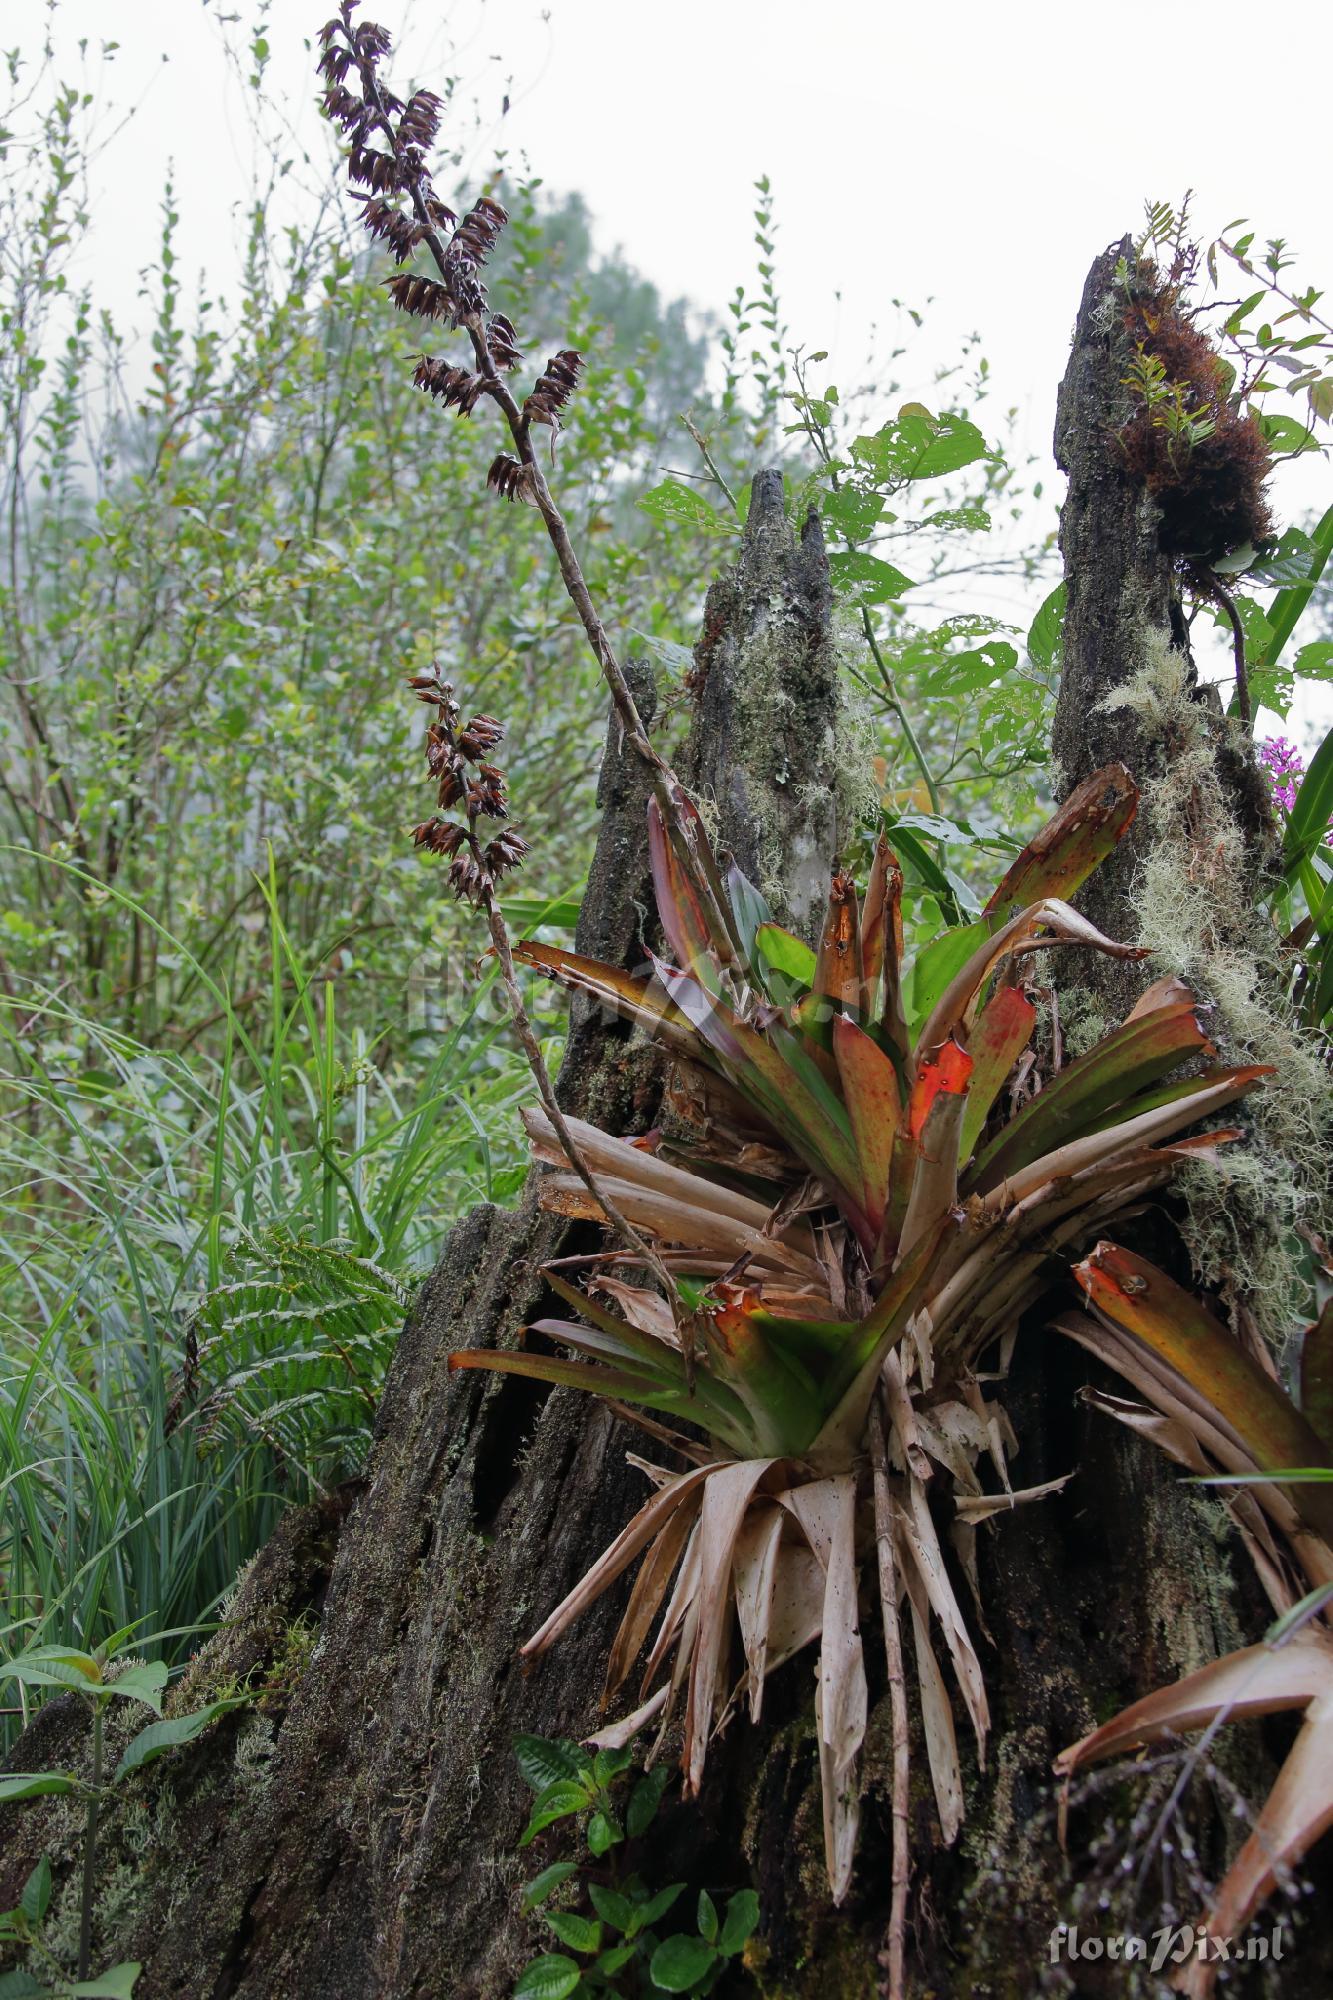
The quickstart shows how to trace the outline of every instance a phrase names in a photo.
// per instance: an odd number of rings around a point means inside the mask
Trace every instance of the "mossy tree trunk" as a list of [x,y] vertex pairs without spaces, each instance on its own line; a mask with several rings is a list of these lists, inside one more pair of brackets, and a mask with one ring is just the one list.
[[[587,1233],[538,1213],[532,1187],[517,1212],[477,1209],[456,1228],[394,1356],[365,1479],[341,1506],[294,1518],[244,1582],[226,1629],[190,1668],[182,1706],[255,1669],[275,1687],[263,1706],[161,1766],[104,1833],[106,1865],[121,1889],[98,1905],[98,1959],[141,1958],[140,1998],[303,2000],[500,2000],[531,1947],[514,1907],[525,1799],[508,1748],[515,1731],[578,1735],[593,1725],[608,1642],[623,1599],[607,1598],[528,1674],[516,1648],[624,1522],[643,1489],[623,1458],[632,1436],[599,1405],[511,1379],[447,1374],[454,1348],[509,1341],[542,1307],[541,1261],[587,1246]],[[1048,1779],[1053,1754],[1114,1707],[1238,1641],[1260,1615],[1199,1502],[1166,1477],[1154,1455],[1077,1403],[1089,1364],[1037,1322],[1023,1333],[1005,1401],[1020,1441],[1023,1484],[1078,1474],[1062,1497],[998,1522],[979,1554],[994,1728],[987,1770],[967,1770],[969,1819],[956,1851],[943,1853],[917,1740],[911,1990],[920,1997],[1073,1991],[1047,1953],[1052,1926],[1071,1909]],[[838,767],[838,685],[827,570],[817,524],[796,537],[783,518],[780,476],[759,476],[737,566],[710,591],[695,667],[696,726],[685,764],[720,837],[808,930],[832,858]],[[874,1643],[863,1832],[855,1885],[842,1911],[829,1909],[823,1872],[809,1657],[773,1677],[762,1732],[735,1726],[711,1754],[705,1800],[663,1812],[652,1872],[724,1891],[753,1881],[764,1911],[749,1991],[804,2000],[876,1995],[889,1900],[887,1700]],[[1069,784],[1111,756],[1140,762],[1148,748],[1103,725],[1095,703],[1129,670],[1146,625],[1181,642],[1169,566],[1157,552],[1149,508],[1116,469],[1106,435],[1119,380],[1104,258],[1090,277],[1061,406],[1059,453],[1071,476],[1063,542],[1070,601],[1056,746]],[[635,965],[646,947],[645,777],[612,727],[602,779],[603,824],[578,939],[582,950]],[[559,1090],[565,1107],[627,1134],[655,1121],[663,1076],[655,1054],[577,1002]],[[67,1885],[77,1856],[72,1824],[42,1803],[0,1815],[0,1897],[11,1901],[44,1845]],[[82,1754],[79,1711],[53,1703],[16,1753],[16,1768]],[[1133,877],[1120,872],[1108,895],[1132,919]],[[1323,1991],[1299,1965],[1287,1993]],[[292,1642],[318,1622],[316,1647]]]

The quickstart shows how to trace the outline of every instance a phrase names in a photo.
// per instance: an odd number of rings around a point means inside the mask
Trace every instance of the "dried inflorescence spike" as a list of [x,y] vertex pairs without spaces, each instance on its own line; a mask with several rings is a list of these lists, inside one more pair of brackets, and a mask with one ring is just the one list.
[[321,33],[319,67],[324,83],[324,109],[349,139],[348,171],[368,235],[387,246],[396,264],[406,266],[424,245],[435,262],[436,276],[407,267],[385,281],[395,307],[413,316],[469,329],[476,363],[472,369],[424,354],[416,358],[415,385],[461,415],[470,415],[484,396],[494,396],[508,420],[518,454],[500,453],[489,470],[488,485],[508,501],[536,502],[540,483],[527,437],[533,425],[546,425],[554,435],[585,366],[573,348],[555,352],[520,409],[500,379],[523,359],[514,325],[504,314],[490,314],[480,273],[510,218],[495,195],[482,195],[460,219],[434,194],[426,156],[438,137],[445,100],[427,89],[416,90],[404,103],[381,82],[377,68],[390,48],[389,36],[374,23],[353,24],[357,0],[344,0]]
[[492,464],[487,474],[487,485],[506,500],[534,503],[536,495],[532,468],[506,453],[500,453]]
[[[416,847],[451,860],[448,883],[454,896],[478,906],[485,903],[498,878],[520,866],[529,851],[528,843],[508,825],[483,845],[476,828],[479,820],[506,820],[509,812],[503,770],[484,759],[505,734],[497,718],[479,712],[460,728],[461,711],[452,685],[434,668],[408,680],[417,697],[436,711],[426,737],[426,763],[437,784],[437,813],[411,830]],[[448,819],[442,815],[461,806],[464,819]]]

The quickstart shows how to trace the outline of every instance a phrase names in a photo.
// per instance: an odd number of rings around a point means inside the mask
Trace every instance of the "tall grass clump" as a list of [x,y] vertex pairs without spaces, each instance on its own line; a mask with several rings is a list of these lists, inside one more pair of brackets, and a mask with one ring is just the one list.
[[339,1025],[339,981],[329,964],[311,966],[287,936],[271,880],[267,885],[272,976],[263,1009],[244,1008],[203,973],[219,1018],[216,1048],[153,1049],[34,979],[0,995],[0,1450],[0,1554],[9,1644],[59,1636],[88,1646],[138,1620],[147,1648],[181,1649],[291,1502],[317,1496],[354,1471],[364,1452],[386,1355],[451,1213],[470,1201],[509,1193],[521,1169],[507,1129],[525,1081],[503,1045],[501,1010],[489,1020],[492,972],[466,984],[467,997],[418,1063],[385,1065],[364,1029]]

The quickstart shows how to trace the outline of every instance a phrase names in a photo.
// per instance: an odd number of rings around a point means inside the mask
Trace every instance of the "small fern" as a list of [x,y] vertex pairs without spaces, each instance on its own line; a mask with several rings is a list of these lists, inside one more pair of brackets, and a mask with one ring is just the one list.
[[294,1468],[316,1488],[353,1470],[365,1453],[368,1425],[390,1347],[414,1296],[414,1287],[357,1251],[345,1238],[322,1243],[276,1229],[244,1234],[230,1259],[225,1280],[205,1294],[186,1328],[185,1356],[172,1399],[172,1425],[192,1421],[201,1448],[238,1433],[267,1442],[283,1467]]

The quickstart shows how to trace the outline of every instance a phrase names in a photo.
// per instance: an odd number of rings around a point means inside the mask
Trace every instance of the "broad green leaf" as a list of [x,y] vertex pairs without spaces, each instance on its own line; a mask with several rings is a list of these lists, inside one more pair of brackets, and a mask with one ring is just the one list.
[[[576,1780],[584,1760],[576,1745],[566,1740],[553,1740],[520,1733],[513,1740],[513,1749],[521,1776],[534,1793],[540,1793],[562,1780]],[[581,1309],[584,1302],[581,1294],[573,1300]]]
[[1274,544],[1262,548],[1250,570],[1255,579],[1283,585],[1300,581],[1309,575],[1315,560],[1314,545],[1311,536],[1292,526]]
[[746,1889],[736,1893],[729,1899],[718,1945],[723,1956],[731,1957],[740,1953],[758,1926],[759,1918],[759,1900],[755,1891]]
[[11,1678],[24,1685],[59,1687],[87,1694],[100,1687],[103,1679],[103,1667],[93,1655],[67,1647],[51,1645],[28,1649],[6,1661],[0,1669],[0,1679]]
[[765,921],[755,932],[756,947],[765,964],[806,989],[813,986],[817,962],[816,953],[806,942],[775,923]]
[[700,1933],[710,1945],[716,1943],[719,1927],[719,1922],[716,1907],[706,1889],[699,1892],[696,1921]]
[[51,1990],[25,1969],[15,1969],[0,1976],[0,2000],[47,2000]]
[[1333,640],[1313,640],[1302,646],[1291,663],[1291,671],[1295,678],[1324,681],[1333,680]]
[[1271,637],[1262,665],[1271,668],[1276,663],[1309,602],[1315,586],[1333,553],[1333,506],[1320,519],[1312,537],[1314,554],[1311,570],[1302,581],[1288,586],[1279,592],[1268,608]]
[[593,1813],[589,1821],[586,1835],[589,1849],[594,1856],[599,1857],[624,1839],[623,1831],[613,1815],[600,1810]]
[[981,943],[991,935],[992,925],[988,919],[983,918],[974,923],[945,931],[918,954],[911,967],[904,986],[904,1005],[910,1027],[914,1028],[926,1020],[938,1000]]
[[543,1869],[524,1889],[521,1896],[520,1907],[525,1914],[534,1911],[559,1887],[578,1871],[574,1862],[556,1862]]
[[717,1954],[712,1946],[701,1937],[678,1934],[663,1941],[654,1952],[650,1967],[651,1976],[656,1986],[669,1993],[686,1993],[709,1973],[717,1961]]
[[1044,675],[1049,677],[1061,671],[1063,655],[1063,638],[1066,603],[1066,585],[1062,582],[1046,597],[1038,611],[1027,634],[1027,651],[1032,664]]
[[833,553],[829,558],[829,567],[836,588],[859,604],[872,605],[896,599],[912,586],[912,581],[892,565],[864,551]]
[[990,516],[986,509],[977,504],[944,509],[928,516],[923,525],[927,527],[978,532],[989,531],[992,525]]
[[62,1795],[81,1790],[79,1780],[72,1774],[46,1772],[34,1774],[12,1774],[0,1777],[0,1804],[42,1795]]
[[933,478],[954,472],[984,456],[987,448],[981,432],[965,418],[946,413],[936,418],[918,405],[911,405],[874,435],[857,438],[852,447],[853,458],[868,469],[882,484],[897,485],[910,480]]
[[49,1857],[44,1853],[28,1878],[21,1893],[19,1907],[34,1927],[40,1924],[45,1915],[50,1902],[52,1887],[52,1877]]
[[160,1715],[163,1694],[168,1678],[168,1668],[163,1661],[137,1663],[129,1667],[105,1684],[105,1692],[111,1696],[138,1701],[148,1706]]
[[193,1740],[219,1715],[239,1705],[236,1700],[223,1700],[208,1704],[186,1715],[154,1723],[139,1731],[126,1747],[116,1768],[114,1782],[118,1782],[134,1771],[154,1761],[168,1751]]
[[512,2000],[566,2000],[578,1985],[582,1976],[580,1965],[565,1954],[543,1954],[531,1961],[521,1974],[514,1988]]
[[616,1930],[628,1935],[633,1935],[639,1913],[629,1897],[607,1885],[593,1881],[588,1884],[589,1896],[599,1916]]
[[593,1764],[593,1774],[598,1785],[605,1787],[634,1764],[634,1753],[631,1747],[623,1747],[618,1749],[606,1749],[597,1751]]
[[609,1978],[615,1975],[634,1959],[640,1947],[635,1940],[621,1943],[602,1953],[595,1962],[593,1970]]
[[520,1848],[529,1844],[541,1831],[560,1820],[586,1809],[591,1802],[591,1793],[583,1786],[566,1780],[550,1785],[536,1799],[530,1819],[518,1843]]
[[640,1837],[655,1818],[663,1795],[670,1781],[670,1772],[664,1764],[658,1764],[637,1783],[631,1794],[626,1815],[626,1831],[631,1840]]
[[878,493],[863,491],[853,486],[843,486],[835,493],[828,494],[820,501],[820,511],[825,521],[838,529],[851,540],[860,540],[870,535],[883,514],[883,499]]
[[942,664],[926,676],[921,686],[928,695],[960,695],[980,692],[1013,670],[1017,663],[1017,650],[1006,640],[994,640],[980,647],[968,649],[949,655]]
[[1186,998],[1127,1021],[1082,1056],[1066,1064],[1032,1100],[994,1135],[979,1157],[967,1184],[983,1192],[1085,1133],[1097,1130],[1114,1107],[1123,1107],[1124,1118],[1150,1106],[1140,1104],[1140,1096],[1190,1057],[1212,1052],[1192,998]]
[[123,1962],[86,1981],[81,1981],[52,1989],[58,2000],[133,2000],[133,1989],[141,1971],[139,1962]]
[[644,1904],[639,1912],[639,1929],[648,1929],[670,1910],[687,1885],[683,1883],[674,1883],[658,1892]]
[[637,506],[655,520],[667,523],[679,523],[714,534],[731,535],[740,532],[741,523],[737,516],[729,510],[725,512],[713,506],[698,493],[676,480],[668,479],[637,498]]
[[1278,455],[1293,455],[1318,449],[1318,442],[1310,428],[1291,416],[1261,412],[1257,416],[1257,422],[1271,449]]
[[599,1922],[573,1912],[555,1910],[547,1912],[545,1921],[560,1943],[587,1956],[593,1956],[601,1949],[602,1927]]

